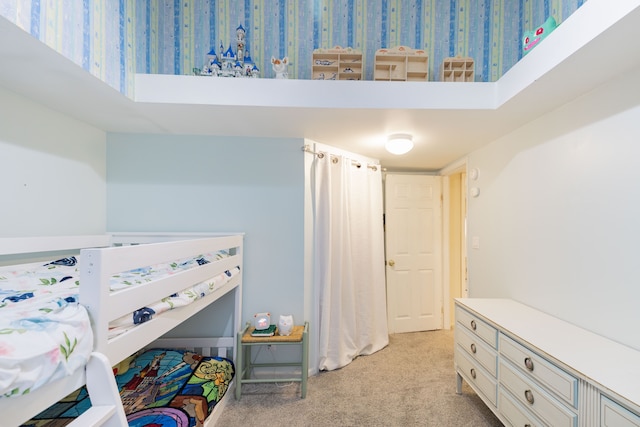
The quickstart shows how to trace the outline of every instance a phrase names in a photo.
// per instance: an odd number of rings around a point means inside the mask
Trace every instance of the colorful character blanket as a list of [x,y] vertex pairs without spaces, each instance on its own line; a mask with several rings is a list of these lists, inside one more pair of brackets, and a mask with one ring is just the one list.
[[[154,349],[143,352],[124,361],[114,368],[116,379],[129,425],[135,427],[151,426],[158,427],[193,427],[202,426],[205,420],[227,391],[236,371],[231,360],[218,357],[205,357],[189,351],[162,349]],[[90,401],[86,389],[82,388],[35,417],[23,426],[36,427],[58,427],[68,424],[90,407]]]

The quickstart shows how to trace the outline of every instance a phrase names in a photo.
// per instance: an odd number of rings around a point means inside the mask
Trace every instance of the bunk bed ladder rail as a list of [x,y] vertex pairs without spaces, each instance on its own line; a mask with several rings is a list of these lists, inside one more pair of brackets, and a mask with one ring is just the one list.
[[93,352],[86,367],[86,384],[92,405],[90,409],[70,423],[69,427],[101,426],[106,427],[126,427],[128,424],[120,398],[119,392],[115,380],[108,358],[101,353]]

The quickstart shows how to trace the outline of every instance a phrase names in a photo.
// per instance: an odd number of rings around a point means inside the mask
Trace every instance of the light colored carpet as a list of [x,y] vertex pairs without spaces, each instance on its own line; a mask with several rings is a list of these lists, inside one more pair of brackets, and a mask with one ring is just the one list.
[[309,378],[306,399],[300,399],[300,383],[278,384],[244,384],[241,400],[236,401],[234,396],[226,396],[229,400],[217,424],[221,426],[265,427],[276,426],[311,426],[315,427],[332,426],[438,426],[501,427],[502,425],[475,393],[464,382],[462,395],[456,394],[456,377],[453,366],[453,332],[448,330],[390,335],[390,346],[372,355],[359,357],[342,369],[322,373]]

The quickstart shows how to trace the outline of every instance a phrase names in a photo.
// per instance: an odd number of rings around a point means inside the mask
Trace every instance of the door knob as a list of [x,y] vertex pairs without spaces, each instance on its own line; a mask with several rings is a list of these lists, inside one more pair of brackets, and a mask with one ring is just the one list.
[[393,260],[389,260],[388,262],[389,266],[393,267],[395,265],[395,261]]

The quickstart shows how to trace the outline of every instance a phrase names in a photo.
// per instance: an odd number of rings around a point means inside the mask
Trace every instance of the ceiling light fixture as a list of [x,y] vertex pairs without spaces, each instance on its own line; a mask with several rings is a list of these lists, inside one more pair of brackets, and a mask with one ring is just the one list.
[[412,140],[412,136],[408,134],[393,134],[388,137],[385,147],[387,151],[393,154],[400,155],[404,154],[408,152],[412,149],[414,145]]

